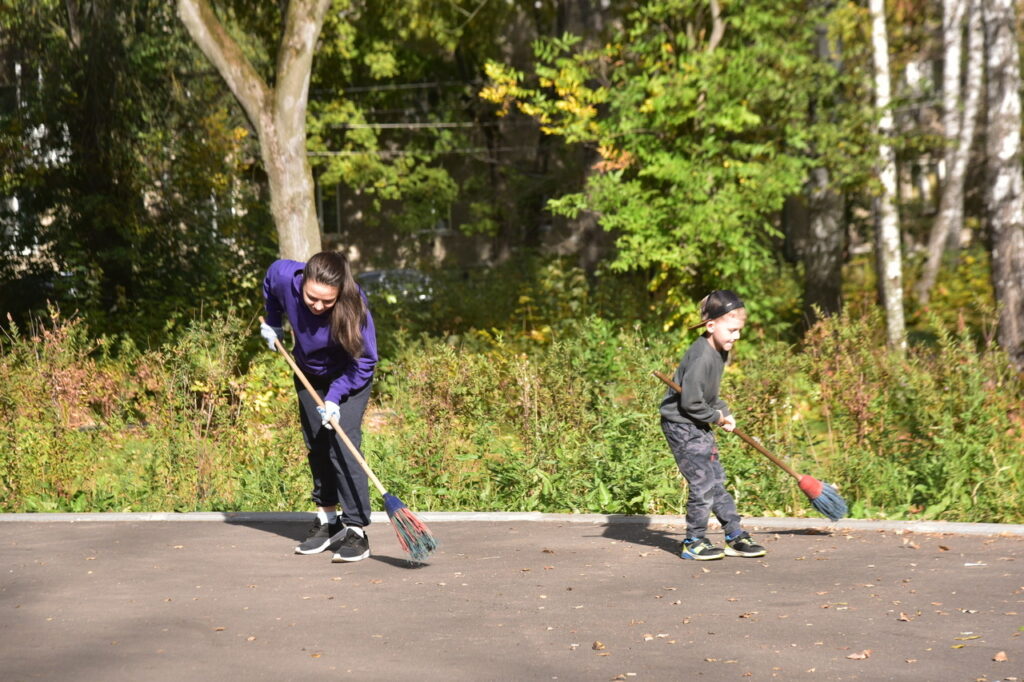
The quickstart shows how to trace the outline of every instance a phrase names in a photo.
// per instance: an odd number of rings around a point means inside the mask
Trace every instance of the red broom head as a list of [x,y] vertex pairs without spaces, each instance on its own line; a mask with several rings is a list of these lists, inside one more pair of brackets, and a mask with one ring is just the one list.
[[799,479],[798,484],[801,490],[806,494],[809,499],[813,500],[820,496],[824,485],[818,480],[813,477],[806,475],[802,475]]
[[804,475],[799,478],[799,487],[806,494],[817,511],[833,521],[837,521],[847,515],[848,508],[846,503],[833,486],[825,484],[810,476]]
[[394,528],[400,545],[415,561],[424,561],[437,548],[438,544],[436,540],[431,534],[428,527],[399,499],[387,492],[384,502],[386,510]]

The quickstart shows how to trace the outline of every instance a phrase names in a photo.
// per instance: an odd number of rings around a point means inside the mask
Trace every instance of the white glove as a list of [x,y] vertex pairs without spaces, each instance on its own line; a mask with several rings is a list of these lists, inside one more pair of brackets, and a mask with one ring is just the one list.
[[330,424],[331,418],[338,419],[340,416],[340,409],[339,405],[331,401],[325,401],[324,406],[318,406],[317,410],[322,419],[322,426],[330,430],[334,430]]
[[260,329],[260,334],[266,341],[270,350],[278,350],[275,344],[275,340],[283,340],[284,336],[283,327],[273,327],[262,321]]

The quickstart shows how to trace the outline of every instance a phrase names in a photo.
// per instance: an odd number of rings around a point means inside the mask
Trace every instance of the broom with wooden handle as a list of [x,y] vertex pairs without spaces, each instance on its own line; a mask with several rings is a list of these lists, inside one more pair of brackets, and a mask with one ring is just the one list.
[[[810,476],[799,474],[783,461],[765,448],[756,440],[738,428],[734,428],[733,432],[745,442],[797,480],[799,487],[809,499],[814,508],[832,521],[837,521],[845,516],[848,511],[846,502],[838,493],[834,487]],[[674,381],[662,372],[653,370],[652,374],[678,393],[682,394],[682,388]]]
[[[331,417],[330,424],[340,440],[349,450],[383,497],[385,509],[395,531],[401,548],[418,561],[424,561],[437,547],[437,541],[431,534],[428,527],[396,496],[388,492],[378,478],[369,467],[365,459],[340,426],[336,418]],[[275,346],[288,363],[295,374],[316,402],[319,407],[324,407],[324,403],[279,339],[275,339]],[[259,320],[264,323],[262,315]]]

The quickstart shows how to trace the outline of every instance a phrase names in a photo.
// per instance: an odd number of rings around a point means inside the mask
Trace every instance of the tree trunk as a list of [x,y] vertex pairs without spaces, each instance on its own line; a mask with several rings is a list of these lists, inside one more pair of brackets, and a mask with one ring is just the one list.
[[991,234],[992,277],[996,299],[1000,307],[998,340],[1018,370],[1024,369],[1024,221],[1024,180],[1022,176],[1020,71],[1019,50],[1015,32],[1016,22],[1013,0],[984,0],[984,16],[987,51],[987,152],[986,203],[989,230]]
[[[875,202],[876,243],[877,269],[880,295],[885,312],[887,341],[893,348],[904,349],[906,344],[903,305],[902,267],[899,218],[894,202],[897,192],[895,154],[891,145],[883,141],[879,146],[879,176],[881,191]],[[884,0],[868,0],[872,21],[872,32],[874,75],[874,103],[876,110],[880,112],[879,131],[883,139],[893,132],[893,118],[890,106],[891,93],[887,35],[885,20]]]
[[826,316],[840,312],[842,305],[842,270],[845,233],[842,219],[844,202],[842,195],[830,186],[829,172],[826,168],[820,167],[811,171],[807,187],[810,213],[809,228],[809,240],[804,256],[805,276],[804,318],[808,326],[814,322],[819,311]]
[[[943,82],[943,125],[947,146],[945,152],[946,175],[938,215],[930,234],[926,263],[916,289],[917,298],[922,305],[927,305],[945,254],[951,243],[956,243],[963,226],[964,187],[983,83],[984,44],[980,0],[945,0],[943,28],[946,58]],[[968,57],[962,110],[960,94],[962,39],[962,23],[965,6],[968,18],[967,43],[966,49]]]
[[[842,268],[845,243],[845,229],[843,220],[844,196],[832,187],[829,169],[818,166],[810,171],[805,188],[805,198],[807,209],[806,229],[800,255],[805,268],[803,306],[803,320],[808,329],[817,320],[818,314],[831,315],[840,312],[842,308]],[[817,58],[823,62],[832,64],[839,70],[838,44],[831,44],[826,26],[817,26],[814,47]],[[817,102],[812,102],[811,118],[817,120],[819,116]]]
[[330,0],[292,0],[288,3],[275,71],[275,88],[270,88],[246,59],[237,43],[229,36],[206,0],[178,0],[178,14],[195,42],[219,72],[244,110],[259,139],[262,158],[268,179],[272,215],[277,229],[280,255],[285,258],[303,261],[322,249],[315,204],[315,188],[306,150],[306,115],[313,54]]

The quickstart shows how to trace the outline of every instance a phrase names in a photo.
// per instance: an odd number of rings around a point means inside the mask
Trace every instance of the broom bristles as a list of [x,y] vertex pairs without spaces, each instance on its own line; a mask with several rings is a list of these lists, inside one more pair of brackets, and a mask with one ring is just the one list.
[[846,516],[848,509],[845,501],[833,486],[823,483],[812,477],[804,475],[799,478],[799,487],[807,496],[816,510],[831,520],[836,521]]
[[385,508],[396,534],[400,545],[415,561],[424,561],[437,548],[438,544],[436,540],[431,534],[428,527],[398,498],[387,492],[384,496]]

